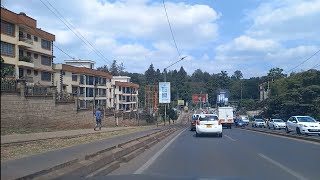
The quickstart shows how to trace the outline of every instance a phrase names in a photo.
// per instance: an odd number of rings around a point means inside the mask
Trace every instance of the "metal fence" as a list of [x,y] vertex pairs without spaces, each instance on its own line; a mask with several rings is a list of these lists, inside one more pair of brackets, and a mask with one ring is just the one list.
[[6,79],[1,79],[1,91],[16,91],[17,87],[17,82],[16,80]]
[[25,95],[30,96],[40,96],[38,95],[45,96],[52,96],[55,91],[55,89],[51,87],[35,86],[26,86],[25,93]]

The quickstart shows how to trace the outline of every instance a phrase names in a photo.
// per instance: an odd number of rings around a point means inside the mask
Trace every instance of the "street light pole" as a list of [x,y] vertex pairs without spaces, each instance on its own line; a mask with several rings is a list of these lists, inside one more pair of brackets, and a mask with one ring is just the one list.
[[[164,82],[167,82],[167,76],[166,78],[167,70],[168,68],[185,59],[187,56],[185,56],[181,58],[177,61],[165,68],[164,69]],[[167,107],[165,102],[165,115],[164,124],[165,126],[166,118],[166,107]],[[169,125],[170,123],[170,118],[169,120]]]

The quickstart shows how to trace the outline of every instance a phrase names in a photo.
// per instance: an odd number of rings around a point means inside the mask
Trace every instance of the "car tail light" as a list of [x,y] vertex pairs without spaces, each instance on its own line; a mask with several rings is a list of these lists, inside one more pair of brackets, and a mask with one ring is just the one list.
[[197,125],[200,125],[200,121],[198,119],[197,121]]
[[221,125],[221,121],[219,119],[218,121],[218,125]]

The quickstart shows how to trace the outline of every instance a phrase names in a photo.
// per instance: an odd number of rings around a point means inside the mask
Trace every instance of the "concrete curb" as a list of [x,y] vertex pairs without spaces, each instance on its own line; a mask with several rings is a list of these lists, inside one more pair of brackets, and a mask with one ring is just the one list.
[[178,129],[175,128],[170,128],[150,133],[150,134],[125,142],[119,144],[115,146],[99,151],[95,153],[86,155],[81,159],[75,159],[71,161],[61,164],[49,169],[43,170],[17,179],[61,179],[73,177],[86,177],[95,176],[101,174],[105,175],[111,172],[120,167],[120,163],[127,162],[134,158],[155,144],[168,136],[173,133]]
[[251,131],[259,132],[267,134],[271,134],[276,135],[287,137],[298,139],[300,139],[308,141],[320,143],[320,137],[319,139],[307,137],[305,136],[298,136],[290,134],[286,134],[277,132],[267,131],[255,129],[251,129],[241,128],[240,129]]

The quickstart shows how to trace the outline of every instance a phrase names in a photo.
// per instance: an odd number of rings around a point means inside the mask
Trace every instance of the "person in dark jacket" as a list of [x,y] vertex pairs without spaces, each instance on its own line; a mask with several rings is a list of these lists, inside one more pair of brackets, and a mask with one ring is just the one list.
[[94,129],[95,131],[97,127],[98,128],[99,128],[100,131],[101,129],[101,123],[102,111],[101,113],[100,108],[98,108],[95,113],[96,121],[96,125]]

